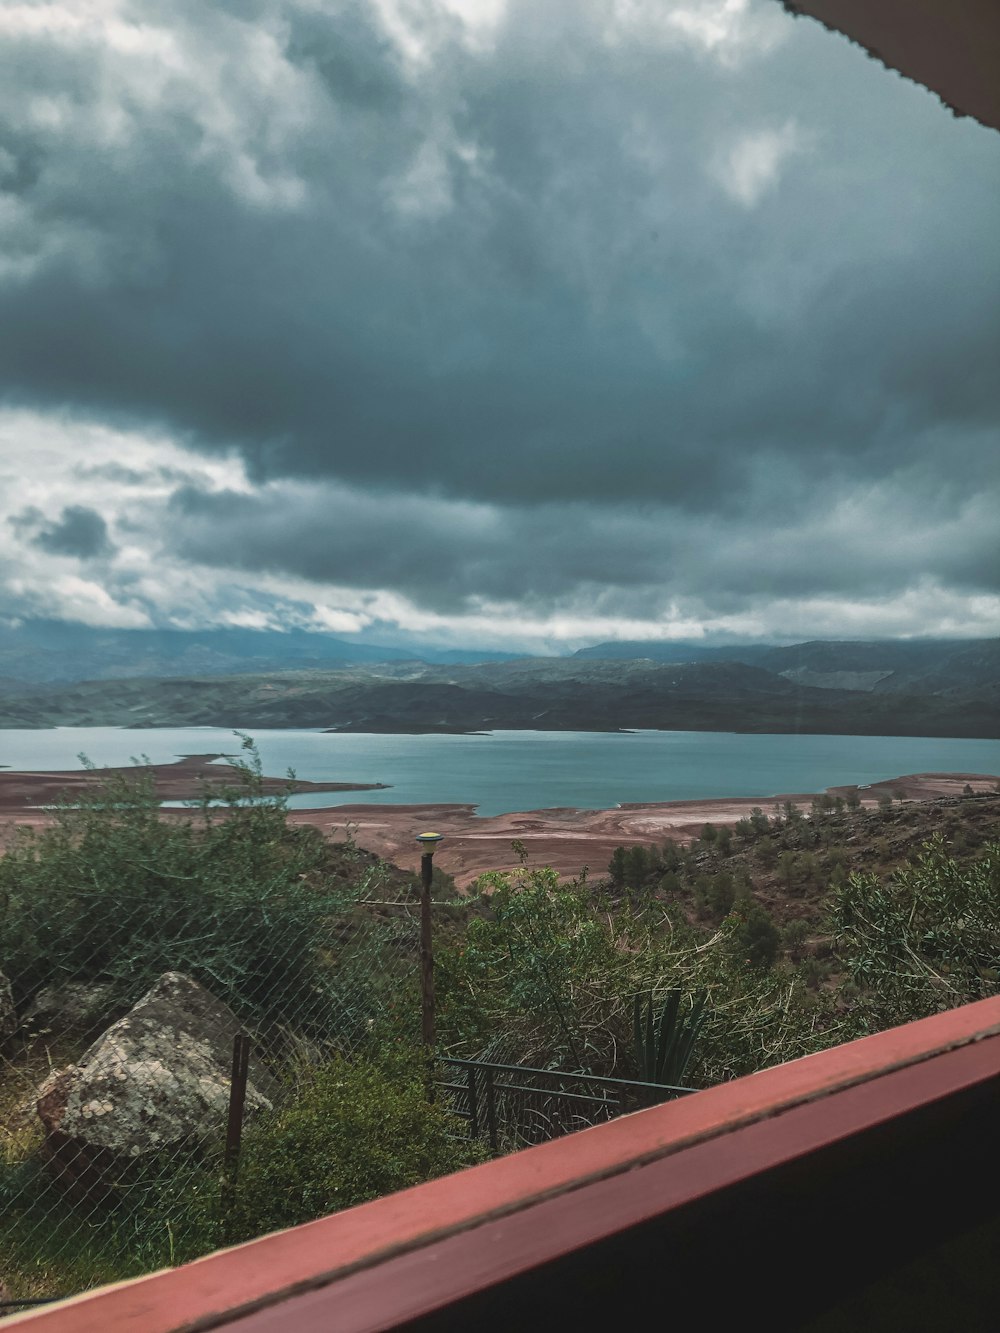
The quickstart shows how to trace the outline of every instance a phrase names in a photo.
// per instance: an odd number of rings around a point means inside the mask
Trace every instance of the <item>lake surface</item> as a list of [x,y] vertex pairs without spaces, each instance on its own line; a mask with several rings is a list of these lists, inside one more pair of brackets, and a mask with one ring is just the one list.
[[[307,794],[290,798],[298,809],[345,803],[475,803],[482,815],[565,806],[599,810],[621,804],[818,791],[848,783],[866,784],[910,773],[947,771],[1000,774],[1000,740],[642,731],[629,734],[577,732],[499,732],[482,735],[347,735],[301,730],[259,730],[254,733],[267,774],[281,775],[291,766],[302,779],[388,783],[387,791]],[[143,755],[156,764],[168,762],[183,754],[240,751],[232,731],[210,728],[123,729],[102,727],[35,730],[0,729],[0,764],[16,769],[41,770],[77,768],[81,751],[98,765],[121,765]]]

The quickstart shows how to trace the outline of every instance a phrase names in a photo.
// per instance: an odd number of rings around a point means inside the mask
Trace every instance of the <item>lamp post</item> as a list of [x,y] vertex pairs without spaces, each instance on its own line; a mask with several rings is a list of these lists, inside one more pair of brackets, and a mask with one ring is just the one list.
[[429,1049],[433,1048],[435,1041],[435,1016],[431,908],[431,889],[433,873],[433,854],[443,835],[433,832],[425,832],[416,836],[422,850],[421,860],[420,937],[422,1015],[421,1034],[423,1044]]

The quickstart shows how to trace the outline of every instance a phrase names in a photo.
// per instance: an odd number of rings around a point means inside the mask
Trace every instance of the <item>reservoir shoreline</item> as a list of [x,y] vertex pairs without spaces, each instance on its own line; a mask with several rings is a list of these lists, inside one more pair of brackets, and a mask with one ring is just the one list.
[[[856,793],[863,806],[874,807],[886,795],[911,802],[961,797],[969,786],[974,793],[994,793],[1000,780],[996,774],[943,772],[908,774],[865,785],[832,786],[821,792],[793,792],[768,795],[625,803],[607,809],[545,808],[490,815],[478,815],[476,804],[450,803],[375,804],[356,802],[290,810],[288,820],[294,825],[315,827],[334,842],[352,837],[358,845],[406,869],[417,871],[421,852],[414,840],[416,833],[431,828],[445,836],[435,860],[464,889],[485,871],[514,869],[520,862],[513,842],[523,844],[529,866],[550,865],[563,876],[577,876],[586,866],[596,877],[604,874],[615,846],[690,841],[706,823],[731,827],[757,806],[767,813],[788,801],[807,810],[817,795],[843,796]],[[0,770],[0,841],[5,841],[17,825],[44,827],[52,822],[52,813],[41,807],[52,804],[61,792],[70,797],[107,778],[110,772],[150,775],[159,799],[196,800],[207,782],[219,787],[232,776],[212,764],[215,754],[185,755],[176,762],[109,770],[75,770],[40,772]],[[297,782],[295,788],[334,794],[387,788],[385,784]],[[286,778],[266,777],[264,791],[275,794],[288,789]],[[164,817],[184,817],[189,811],[177,808],[164,810]]]

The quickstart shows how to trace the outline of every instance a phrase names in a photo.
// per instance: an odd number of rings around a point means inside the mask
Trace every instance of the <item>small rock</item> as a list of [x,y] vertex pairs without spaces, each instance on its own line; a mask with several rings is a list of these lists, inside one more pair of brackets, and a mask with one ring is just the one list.
[[33,1026],[53,1026],[61,1031],[87,1029],[95,1030],[97,1024],[107,1021],[112,1004],[111,997],[112,989],[108,984],[70,981],[57,986],[46,987],[35,995],[24,1014],[24,1022]]

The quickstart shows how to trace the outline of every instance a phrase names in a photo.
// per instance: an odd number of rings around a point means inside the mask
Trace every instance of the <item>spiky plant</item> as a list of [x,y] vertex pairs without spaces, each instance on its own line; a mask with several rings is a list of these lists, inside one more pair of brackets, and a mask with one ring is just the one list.
[[[704,1020],[708,993],[702,989],[693,996],[690,1007],[682,1012],[681,1007],[683,996],[679,987],[668,991],[657,1020],[655,1015],[653,994],[635,997],[633,1008],[634,1032],[634,1050],[641,1081],[648,1083],[676,1087],[680,1085],[691,1057],[694,1044]],[[648,1100],[662,1100],[649,1092]]]

